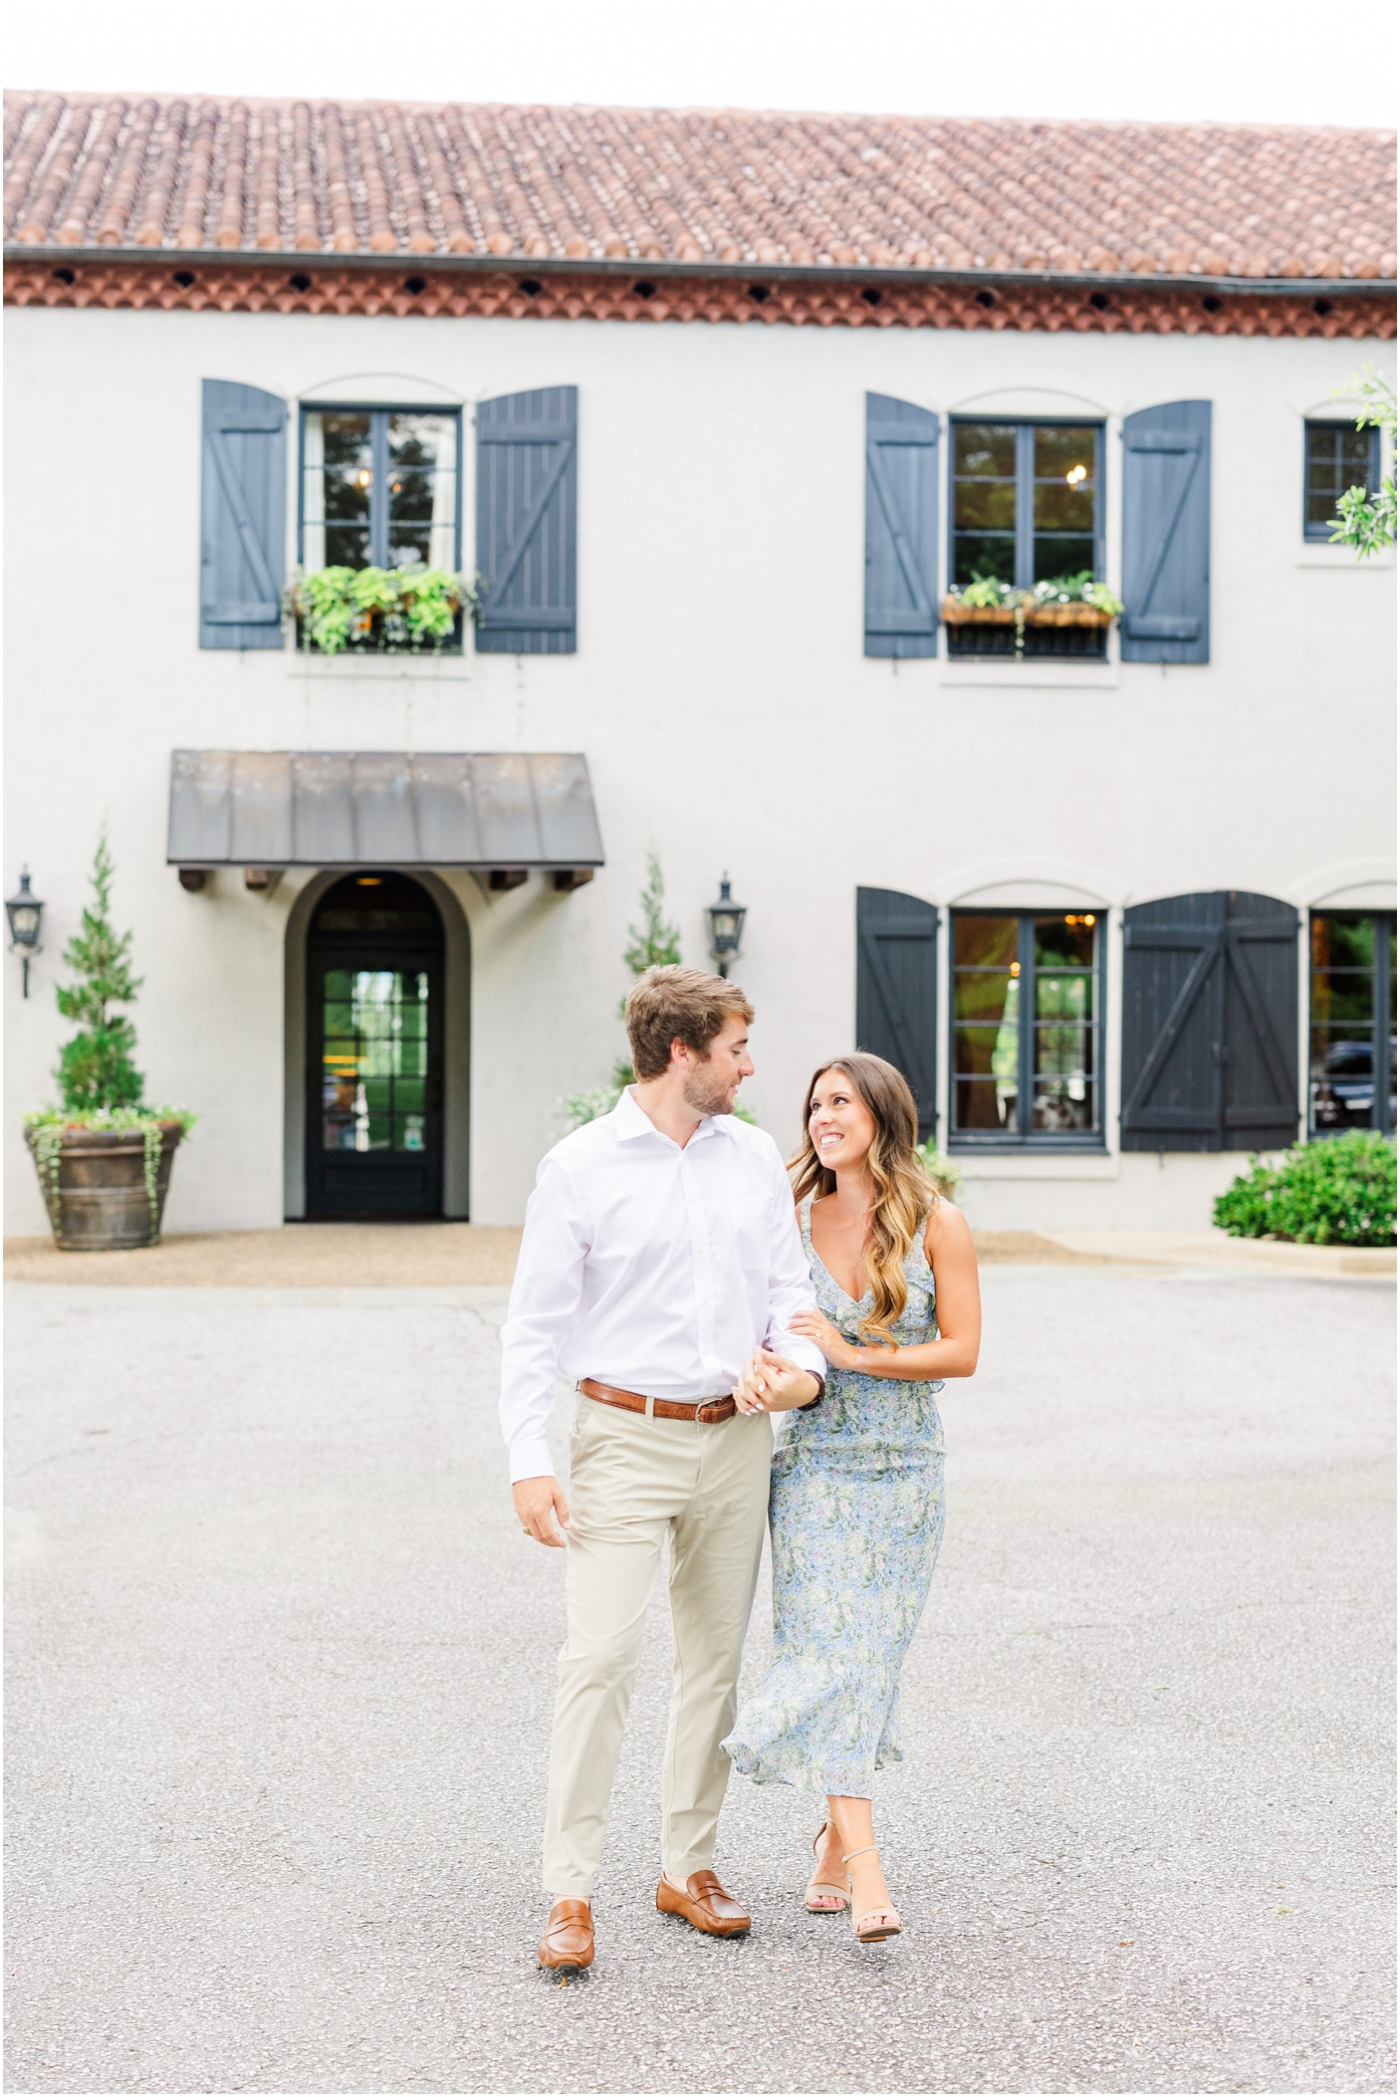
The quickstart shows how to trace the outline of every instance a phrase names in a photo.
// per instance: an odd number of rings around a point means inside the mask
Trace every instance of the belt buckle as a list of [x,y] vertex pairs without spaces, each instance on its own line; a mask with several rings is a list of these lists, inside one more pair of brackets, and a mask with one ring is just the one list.
[[718,1424],[724,1419],[728,1417],[728,1413],[721,1413],[716,1409],[723,1406],[727,1403],[725,1397],[718,1397],[701,1403],[696,1409],[696,1419],[698,1424]]

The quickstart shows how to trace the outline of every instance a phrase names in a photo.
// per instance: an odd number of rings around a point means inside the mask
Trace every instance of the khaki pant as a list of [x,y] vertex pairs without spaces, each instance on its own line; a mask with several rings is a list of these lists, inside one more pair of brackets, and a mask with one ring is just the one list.
[[551,1898],[590,1898],[603,1842],[605,1819],[640,1652],[644,1621],[668,1532],[671,1540],[670,1600],[673,1636],[673,1683],[663,1783],[662,1869],[682,1880],[713,1863],[716,1824],[731,1764],[719,1745],[735,1718],[737,1678],[765,1532],[772,1444],[768,1415],[736,1416],[718,1425],[648,1419],[580,1397],[571,1446],[566,1587],[567,1633],[559,1664],[544,1848],[544,1885]]

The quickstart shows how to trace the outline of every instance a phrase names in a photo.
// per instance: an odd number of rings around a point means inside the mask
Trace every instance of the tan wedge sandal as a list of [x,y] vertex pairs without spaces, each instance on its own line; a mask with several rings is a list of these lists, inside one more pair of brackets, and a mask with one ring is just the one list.
[[[892,1908],[877,1908],[858,1916],[854,1913],[854,1892],[853,1883],[848,1872],[848,1887],[851,1897],[853,1934],[859,1943],[878,1942],[902,1932],[902,1920]],[[878,1845],[870,1844],[844,1855],[842,1860],[847,1866],[852,1858],[871,1852],[878,1853]]]
[[[804,1903],[809,1912],[820,1914],[832,1914],[845,1911],[849,1905],[847,1891],[839,1886],[813,1878],[805,1889]],[[815,1854],[830,1823],[824,1821],[813,1841],[813,1850]]]

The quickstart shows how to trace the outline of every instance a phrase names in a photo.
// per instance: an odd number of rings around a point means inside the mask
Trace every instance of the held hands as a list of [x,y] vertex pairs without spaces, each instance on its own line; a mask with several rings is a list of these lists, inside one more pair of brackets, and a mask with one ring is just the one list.
[[566,1498],[557,1480],[551,1474],[517,1480],[512,1489],[516,1514],[526,1534],[542,1544],[554,1547],[564,1547],[567,1540],[559,1525],[567,1530],[569,1515]]
[[795,1409],[811,1402],[818,1388],[816,1377],[793,1362],[760,1347],[754,1353],[735,1386],[732,1393],[739,1411],[745,1414]]
[[835,1326],[820,1311],[800,1311],[789,1320],[789,1328],[794,1334],[812,1341],[819,1347],[832,1368],[840,1370],[859,1370],[866,1366],[863,1356],[864,1351],[845,1340]]

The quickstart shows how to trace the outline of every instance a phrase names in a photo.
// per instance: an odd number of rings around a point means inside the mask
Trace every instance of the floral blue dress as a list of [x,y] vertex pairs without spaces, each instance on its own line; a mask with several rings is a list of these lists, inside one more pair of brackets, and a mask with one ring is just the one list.
[[[722,1744],[740,1771],[759,1782],[782,1782],[823,1794],[869,1797],[875,1771],[900,1759],[899,1684],[901,1664],[923,1612],[942,1535],[944,1515],[944,1436],[936,1399],[942,1382],[911,1382],[831,1370],[819,1405],[783,1415],[774,1456],[770,1503],[773,1586],[773,1650],[766,1677]],[[891,1331],[901,1347],[935,1339],[935,1285],[920,1231],[904,1263],[909,1301]],[[852,1344],[864,1344],[858,1328],[870,1294],[855,1302],[836,1282],[812,1248],[810,1197],[798,1211],[820,1310]]]

